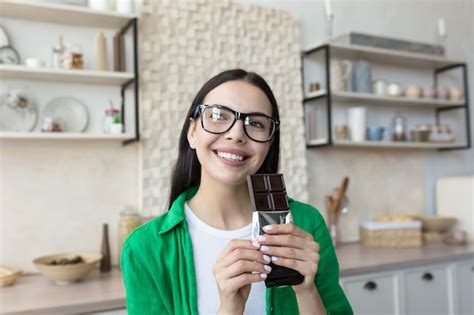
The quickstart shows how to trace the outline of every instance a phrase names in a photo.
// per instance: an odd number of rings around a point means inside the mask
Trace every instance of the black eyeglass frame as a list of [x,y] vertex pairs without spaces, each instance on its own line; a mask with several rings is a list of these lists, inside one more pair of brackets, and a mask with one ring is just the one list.
[[[225,131],[219,132],[214,132],[210,131],[204,127],[203,119],[201,119],[201,125],[203,129],[207,132],[214,134],[222,134],[228,132],[235,124],[236,120],[242,120],[244,123],[244,131],[248,138],[256,142],[265,143],[271,141],[275,133],[279,129],[280,121],[262,113],[255,112],[253,113],[244,113],[236,111],[226,106],[218,104],[206,105],[208,104],[201,104],[197,105],[193,113],[189,118],[195,119],[207,108],[211,107],[215,107],[224,109],[228,110],[234,114],[234,120],[230,126]],[[273,128],[268,139],[269,140],[257,140],[253,138],[249,135],[245,126],[246,120],[248,116],[258,116],[265,117],[269,119],[274,123]]]

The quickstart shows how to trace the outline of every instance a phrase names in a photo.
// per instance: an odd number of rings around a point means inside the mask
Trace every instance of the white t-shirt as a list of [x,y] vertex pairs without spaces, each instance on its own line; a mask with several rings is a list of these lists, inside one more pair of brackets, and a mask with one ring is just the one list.
[[[185,206],[185,214],[188,224],[193,246],[193,254],[195,267],[197,288],[199,314],[204,315],[211,314],[215,315],[218,311],[220,303],[217,285],[212,270],[217,258],[227,245],[231,239],[251,239],[251,224],[241,229],[228,231],[214,228],[208,225],[197,217],[192,211],[186,201]],[[266,288],[264,282],[252,283],[244,314],[266,314]]]

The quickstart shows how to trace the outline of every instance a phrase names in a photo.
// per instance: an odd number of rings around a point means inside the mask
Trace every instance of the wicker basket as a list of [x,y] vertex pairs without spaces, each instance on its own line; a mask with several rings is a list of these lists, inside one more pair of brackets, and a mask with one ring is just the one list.
[[382,223],[374,222],[365,222],[361,224],[359,229],[361,242],[364,246],[372,247],[395,248],[418,247],[422,247],[422,241],[421,222],[417,221],[411,222],[386,222]]

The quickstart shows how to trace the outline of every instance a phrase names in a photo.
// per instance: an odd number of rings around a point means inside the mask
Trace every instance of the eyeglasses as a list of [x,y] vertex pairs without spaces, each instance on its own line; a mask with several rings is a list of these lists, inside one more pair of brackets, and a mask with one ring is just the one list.
[[222,105],[215,104],[213,105],[198,105],[191,118],[195,119],[200,114],[202,118],[201,121],[201,125],[204,130],[210,133],[217,134],[222,134],[228,131],[232,128],[236,121],[240,119],[244,122],[244,131],[247,136],[254,141],[259,142],[267,142],[271,140],[276,130],[278,129],[280,122],[262,113],[242,113],[231,109]]

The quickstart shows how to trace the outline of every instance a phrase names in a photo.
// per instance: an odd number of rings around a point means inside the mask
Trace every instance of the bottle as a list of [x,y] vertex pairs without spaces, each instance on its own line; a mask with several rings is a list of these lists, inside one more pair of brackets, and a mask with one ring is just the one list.
[[102,71],[106,71],[107,69],[107,56],[106,43],[106,39],[103,33],[99,32],[96,36],[95,40],[96,56],[96,70]]
[[51,68],[54,69],[58,69],[62,68],[62,60],[65,48],[65,46],[63,42],[63,38],[61,35],[59,38],[59,42],[55,45],[52,48],[52,53]]
[[108,224],[103,224],[102,246],[101,249],[102,259],[100,263],[100,268],[101,272],[110,272],[111,270],[111,259],[109,242],[108,231]]
[[[123,243],[129,234],[138,227],[141,223],[141,219],[138,213],[131,209],[125,209],[120,213],[119,228],[119,247],[118,254],[120,260],[122,249]],[[120,263],[119,266],[120,268]]]

